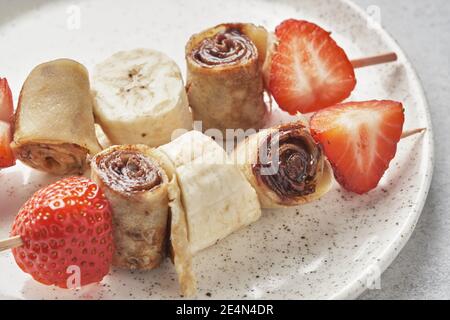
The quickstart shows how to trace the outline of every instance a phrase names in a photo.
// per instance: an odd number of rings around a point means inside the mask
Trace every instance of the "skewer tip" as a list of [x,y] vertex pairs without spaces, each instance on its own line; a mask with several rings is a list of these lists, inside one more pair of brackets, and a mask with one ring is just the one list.
[[405,139],[412,136],[423,133],[427,131],[427,128],[421,128],[417,129],[406,131],[402,134],[401,139]]
[[0,242],[0,252],[1,252],[12,249],[18,247],[22,246],[23,244],[22,240],[20,236],[16,236],[8,239],[2,240]]

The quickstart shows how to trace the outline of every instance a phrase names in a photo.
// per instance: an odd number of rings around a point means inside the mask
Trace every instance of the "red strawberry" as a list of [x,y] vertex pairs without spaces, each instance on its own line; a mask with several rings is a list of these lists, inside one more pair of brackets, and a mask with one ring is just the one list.
[[349,97],[356,85],[354,69],[343,49],[338,46],[329,33],[313,23],[291,19],[285,21],[277,27],[276,32],[279,42],[278,46],[273,55],[269,79],[269,89],[280,107],[291,114],[313,112],[340,102]]
[[67,280],[71,275],[71,268],[79,268],[80,282],[82,286],[101,281],[109,271],[113,254],[112,214],[110,205],[103,193],[95,183],[84,177],[72,177],[60,181],[35,193],[25,204],[21,209],[14,223],[11,236],[20,236],[23,242],[23,246],[13,249],[13,254],[18,265],[25,272],[31,274],[35,280],[47,285],[55,285],[62,288],[68,288]]
[[347,190],[360,194],[364,194],[376,188],[389,166],[397,151],[397,145],[401,138],[404,122],[404,110],[401,103],[392,101],[368,101],[347,103],[334,106],[316,113],[311,120],[311,130],[315,139],[322,144],[326,155],[333,167],[337,181]]
[[12,139],[13,109],[13,103],[12,94],[7,81],[8,80],[0,78],[0,168],[4,168],[9,167],[15,165],[15,158],[10,146]]
[[3,121],[8,123],[12,123],[13,121],[13,112],[14,114],[13,105],[12,92],[6,79],[0,78],[0,121]]
[[12,139],[11,126],[5,122],[0,121],[0,168],[5,168],[10,167],[15,165],[15,157],[12,150],[10,146]]

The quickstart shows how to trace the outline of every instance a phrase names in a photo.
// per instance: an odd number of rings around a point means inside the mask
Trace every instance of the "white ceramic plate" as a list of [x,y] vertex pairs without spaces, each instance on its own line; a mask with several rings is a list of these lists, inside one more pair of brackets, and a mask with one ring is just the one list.
[[[238,0],[154,1],[135,0],[97,1],[0,1],[0,75],[8,77],[16,98],[26,76],[35,65],[54,58],[69,57],[80,61],[89,68],[116,51],[138,47],[150,47],[166,52],[184,68],[184,45],[191,34],[222,22],[240,21],[261,24],[271,29],[286,18],[301,18],[313,21],[332,31],[351,58],[391,51],[397,52],[401,60],[397,63],[357,71],[358,85],[350,100],[391,99],[403,101],[406,108],[406,129],[428,127],[428,133],[401,142],[397,156],[378,189],[365,196],[354,196],[337,187],[321,201],[292,210],[267,211],[259,222],[247,229],[233,235],[215,247],[200,254],[195,260],[199,283],[199,298],[226,299],[234,298],[279,299],[356,298],[392,262],[409,238],[421,213],[429,188],[433,166],[432,130],[426,102],[420,83],[405,55],[385,31],[370,23],[366,14],[348,1],[324,0],[242,1]],[[40,285],[18,269],[10,253],[1,253],[0,258],[0,298],[87,299],[144,299],[179,298],[176,276],[169,262],[156,272],[143,273],[114,270],[101,284],[90,286],[79,291],[65,291]],[[0,172],[0,238],[7,236],[15,214],[28,197],[39,188],[57,179],[19,166]],[[81,24],[76,28],[78,10]]]

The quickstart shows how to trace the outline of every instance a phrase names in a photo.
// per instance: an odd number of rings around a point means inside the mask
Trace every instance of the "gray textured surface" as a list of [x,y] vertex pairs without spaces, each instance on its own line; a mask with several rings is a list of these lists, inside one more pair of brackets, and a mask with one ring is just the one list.
[[436,166],[432,189],[419,224],[412,238],[400,255],[382,277],[382,290],[366,292],[361,299],[450,299],[450,139],[449,135],[450,105],[450,0],[399,0],[395,1],[385,0],[353,0],[365,9],[374,4],[380,7],[382,24],[398,42],[412,61],[421,79],[429,101],[435,133],[436,149]]

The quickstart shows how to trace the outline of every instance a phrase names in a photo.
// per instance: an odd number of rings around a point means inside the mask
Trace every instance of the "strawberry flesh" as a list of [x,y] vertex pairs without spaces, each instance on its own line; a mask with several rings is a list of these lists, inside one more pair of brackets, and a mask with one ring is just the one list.
[[12,94],[10,88],[6,79],[0,78],[0,168],[6,168],[15,165],[15,158],[10,145],[12,141],[13,137],[13,120],[14,114]]
[[276,28],[276,35],[278,39],[278,45],[273,55],[269,79],[269,88],[280,108],[292,114],[313,112],[338,103],[348,98],[357,84],[353,67],[343,49],[339,47],[331,37],[329,32],[310,22],[290,19],[284,22]]
[[311,129],[313,137],[322,144],[325,153],[333,167],[336,179],[346,190],[359,194],[364,194],[376,188],[387,170],[397,151],[397,146],[402,134],[405,118],[402,104],[394,101],[370,101],[366,102],[355,102],[342,104],[319,111],[311,118]]
[[0,168],[5,168],[10,167],[15,165],[15,157],[11,148],[10,145],[12,138],[11,126],[5,122],[0,121]]

